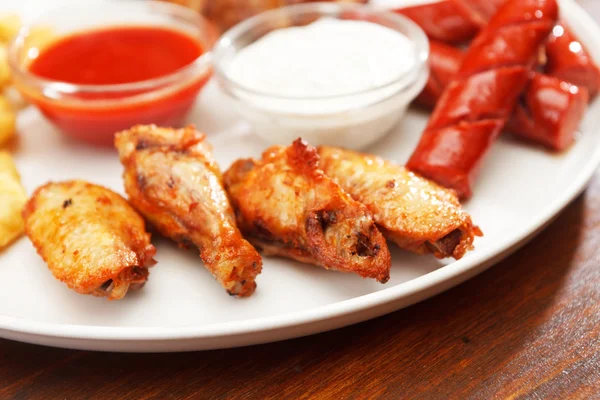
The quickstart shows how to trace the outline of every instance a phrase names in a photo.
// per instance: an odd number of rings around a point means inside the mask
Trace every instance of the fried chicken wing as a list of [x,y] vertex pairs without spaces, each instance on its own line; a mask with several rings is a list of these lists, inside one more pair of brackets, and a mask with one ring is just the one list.
[[474,237],[482,235],[480,229],[472,224],[471,218],[461,207],[456,195],[452,192],[399,166],[378,157],[338,148],[323,146],[318,149],[321,159],[321,166],[325,173],[334,180],[356,200],[364,204],[372,214],[378,226],[384,235],[400,247],[420,254],[431,253],[439,258],[452,257],[459,259],[469,250],[473,248]]
[[134,126],[133,128],[116,134],[115,143],[125,170],[124,174],[125,188],[131,202],[163,235],[169,237],[184,246],[194,245],[198,247],[205,266],[231,295],[250,296],[256,288],[255,279],[262,269],[262,259],[256,250],[242,236],[235,223],[235,217],[222,184],[222,176],[218,166],[212,155],[212,149],[205,140],[205,136],[191,127],[178,130],[151,126]]
[[303,262],[319,265],[327,269],[356,273],[363,277],[374,278],[383,283],[389,279],[390,255],[385,239],[378,230],[367,209],[361,204],[355,201],[319,169],[319,157],[315,148],[298,139],[290,147],[274,146],[265,151],[261,160],[245,159],[236,161],[224,175],[224,182],[235,210],[240,228],[252,243],[264,250],[265,254],[284,256]]
[[148,268],[154,264],[155,247],[150,243],[150,234],[146,232],[143,218],[119,195],[106,188],[78,180],[55,183],[48,183],[37,189],[27,203],[23,211],[26,233],[29,238],[55,277],[65,283],[76,292],[112,299],[121,299],[129,289],[140,289],[148,279]]

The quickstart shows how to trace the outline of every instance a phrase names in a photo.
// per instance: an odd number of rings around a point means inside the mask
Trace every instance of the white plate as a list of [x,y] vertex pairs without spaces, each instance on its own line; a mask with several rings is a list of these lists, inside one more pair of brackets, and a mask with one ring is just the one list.
[[[124,351],[173,351],[232,347],[280,340],[334,329],[388,313],[437,294],[477,274],[521,246],[544,226],[585,187],[600,161],[600,102],[595,101],[582,124],[582,136],[570,151],[558,156],[503,138],[496,143],[486,161],[471,201],[465,206],[486,234],[476,241],[476,249],[461,260],[445,266],[431,257],[416,256],[393,248],[391,280],[385,285],[351,275],[326,271],[319,268],[279,259],[265,259],[263,272],[258,278],[258,291],[249,299],[230,298],[203,267],[196,253],[182,251],[166,240],[156,239],[158,265],[152,269],[149,281],[143,290],[129,294],[124,300],[112,302],[75,293],[54,279],[27,239],[22,239],[0,255],[0,281],[4,283],[0,296],[0,336],[32,343],[82,349]],[[34,109],[26,109],[18,119],[23,145],[16,158],[28,193],[47,180],[82,178],[113,188],[122,194],[121,167],[114,152],[88,148],[65,140],[46,123]],[[265,146],[250,133],[247,125],[238,120],[212,83],[203,93],[190,120],[207,132],[223,169],[239,157],[259,154]],[[428,115],[412,111],[397,129],[369,151],[399,162],[405,162],[417,142]],[[563,1],[563,14],[575,27],[599,60],[600,30],[586,13],[571,1]]]

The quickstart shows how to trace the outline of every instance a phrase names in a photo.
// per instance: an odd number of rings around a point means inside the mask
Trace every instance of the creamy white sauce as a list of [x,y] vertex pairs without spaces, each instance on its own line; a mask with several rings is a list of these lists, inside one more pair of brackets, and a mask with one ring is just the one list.
[[373,89],[397,80],[414,68],[416,62],[414,44],[404,35],[381,25],[365,21],[323,18],[307,26],[278,29],[271,32],[240,51],[230,64],[228,72],[231,78],[246,87],[257,91],[292,97],[312,97],[340,95]]
[[369,145],[389,131],[405,113],[406,108],[423,87],[427,78],[427,70],[417,58],[416,43],[397,31],[372,22],[323,18],[307,26],[286,28],[275,30],[239,51],[225,68],[229,78],[238,83],[232,90],[239,111],[245,119],[252,123],[255,133],[272,144],[286,144],[301,136],[313,145],[326,144],[358,149]]

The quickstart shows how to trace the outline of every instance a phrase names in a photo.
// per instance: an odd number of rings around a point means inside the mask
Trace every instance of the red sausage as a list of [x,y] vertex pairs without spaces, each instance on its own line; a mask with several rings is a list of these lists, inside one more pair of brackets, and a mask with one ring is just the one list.
[[547,63],[546,68],[546,73],[581,87],[587,88],[590,97],[594,97],[597,93],[600,87],[600,71],[583,45],[568,28],[559,24],[554,28],[546,46]]
[[430,40],[430,51],[429,58],[430,74],[427,82],[423,90],[416,100],[417,104],[429,108],[434,108],[439,98],[442,94],[445,88],[458,73],[463,57],[463,52],[459,49],[434,40]]
[[[584,115],[587,108],[588,94],[585,88],[579,88],[560,79],[539,73],[535,73],[506,126],[504,130],[520,138],[526,139],[554,150],[565,150],[575,139],[579,124]],[[430,108],[434,107],[445,87],[458,72],[464,55],[459,49],[434,41],[430,41],[430,77],[423,91],[416,100],[420,105]]]
[[464,17],[453,2],[448,0],[444,0],[439,2],[408,7],[394,10],[396,12],[409,18],[422,28],[429,38],[435,40],[453,44],[463,43],[471,39],[477,34],[480,27]]
[[508,0],[498,11],[486,26],[474,40],[466,53],[457,76],[447,87],[439,100],[420,141],[407,164],[409,169],[455,191],[463,200],[472,196],[472,183],[479,165],[493,142],[504,126],[528,80],[528,76],[535,63],[540,46],[544,44],[558,17],[558,7],[555,0]]
[[463,16],[463,18],[468,19],[471,23],[476,25],[481,28],[483,28],[496,12],[507,0],[449,0],[458,12],[459,11]]
[[[559,23],[554,28],[546,45],[546,51],[547,63],[545,71],[548,75],[553,76],[581,87],[585,87],[591,98],[595,97],[600,89],[600,70],[590,56],[588,51],[570,29],[563,23]],[[507,0],[450,0],[453,4],[455,9],[460,11],[465,19],[470,21],[469,27],[473,24],[483,29],[494,13]]]
[[579,125],[586,111],[589,97],[586,88],[573,85],[560,79],[539,73],[535,73],[522,99],[524,104],[517,106],[505,130],[518,137],[530,140],[557,151],[564,150],[572,144],[576,137]]
[[[494,132],[499,132],[502,128],[502,121],[495,119],[486,119],[470,123],[462,123],[442,128],[434,132],[428,130],[423,135],[407,166],[408,168],[429,178],[446,187],[455,189],[461,198],[465,199],[471,196],[470,188],[474,181],[475,175],[464,172],[476,170],[481,159],[481,155],[486,152],[496,138]],[[414,166],[426,166],[426,169],[419,169]]]

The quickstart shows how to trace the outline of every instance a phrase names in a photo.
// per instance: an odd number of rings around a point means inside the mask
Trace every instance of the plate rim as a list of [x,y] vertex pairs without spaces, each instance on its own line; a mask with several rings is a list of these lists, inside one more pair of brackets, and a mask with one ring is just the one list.
[[[152,341],[223,338],[296,327],[356,313],[387,304],[435,287],[458,277],[514,248],[529,238],[561,212],[567,205],[585,189],[600,164],[600,143],[596,143],[596,147],[590,158],[562,196],[558,196],[538,213],[527,226],[514,235],[497,245],[477,253],[472,253],[459,260],[416,278],[382,290],[345,300],[305,310],[265,317],[252,318],[244,320],[201,325],[181,326],[131,326],[127,327],[65,324],[31,320],[19,317],[0,315],[0,337],[3,332],[20,333],[45,337],[100,341]],[[572,0],[561,0],[561,10],[566,10],[572,17],[577,18],[580,24],[593,31],[600,44],[600,27],[583,8]]]

